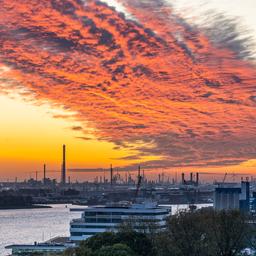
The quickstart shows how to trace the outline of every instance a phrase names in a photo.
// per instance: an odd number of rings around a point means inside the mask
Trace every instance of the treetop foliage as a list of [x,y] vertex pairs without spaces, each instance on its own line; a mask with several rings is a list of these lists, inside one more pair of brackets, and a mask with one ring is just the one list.
[[71,251],[64,256],[235,256],[248,255],[242,253],[244,249],[249,247],[254,249],[256,244],[255,240],[256,229],[253,223],[249,217],[242,214],[238,211],[215,211],[212,209],[203,209],[194,211],[182,211],[175,215],[169,217],[166,221],[166,229],[161,231],[150,233],[137,232],[128,224],[124,224],[117,233],[111,232],[100,233],[80,243],[80,245],[75,251]]

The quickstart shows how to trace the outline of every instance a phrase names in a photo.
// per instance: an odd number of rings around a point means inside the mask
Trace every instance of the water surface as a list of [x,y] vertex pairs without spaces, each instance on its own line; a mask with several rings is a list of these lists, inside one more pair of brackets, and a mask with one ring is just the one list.
[[51,205],[53,208],[35,209],[4,210],[0,210],[0,255],[4,256],[11,252],[3,248],[6,247],[4,246],[16,243],[20,244],[25,243],[34,243],[34,241],[41,242],[47,240],[56,236],[69,236],[69,223],[72,218],[77,218],[81,214],[76,212],[70,212],[69,209],[70,205],[67,205],[66,209],[65,205]]

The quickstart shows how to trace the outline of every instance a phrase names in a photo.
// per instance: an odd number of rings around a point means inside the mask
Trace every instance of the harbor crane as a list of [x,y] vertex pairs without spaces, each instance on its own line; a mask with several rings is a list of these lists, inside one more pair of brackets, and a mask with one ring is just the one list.
[[136,202],[139,192],[142,181],[143,176],[142,178],[141,174],[140,165],[138,168],[138,180],[135,193],[135,202]]

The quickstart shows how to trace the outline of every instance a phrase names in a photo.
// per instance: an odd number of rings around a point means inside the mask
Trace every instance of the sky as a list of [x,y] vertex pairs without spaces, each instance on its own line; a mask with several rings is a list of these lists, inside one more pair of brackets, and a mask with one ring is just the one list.
[[173,173],[177,170],[191,170],[200,169],[214,171],[254,172],[256,165],[256,137],[255,133],[256,123],[256,71],[254,62],[256,34],[255,1],[249,0],[222,1],[218,0],[204,1],[171,0],[167,1],[157,0],[126,0],[106,1],[110,6],[115,6],[117,11],[106,4],[94,1],[63,0],[59,1],[20,0],[14,1],[4,0],[0,10],[0,179],[27,178],[35,171],[41,171],[44,162],[50,170],[60,170],[62,143],[67,145],[68,168],[108,168],[111,163],[115,166],[135,169],[139,163],[147,170],[168,170]]

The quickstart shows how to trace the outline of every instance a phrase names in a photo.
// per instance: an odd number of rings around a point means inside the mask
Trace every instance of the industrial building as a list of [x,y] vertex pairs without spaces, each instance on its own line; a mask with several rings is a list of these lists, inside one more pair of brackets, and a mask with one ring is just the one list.
[[214,208],[217,210],[230,210],[234,209],[239,210],[246,213],[250,211],[250,183],[247,181],[241,181],[241,186],[237,186],[237,184],[221,184],[219,187],[215,188],[214,195]]
[[40,243],[35,242],[34,244],[15,244],[7,246],[4,248],[12,250],[12,254],[13,256],[36,255],[46,256],[53,255],[62,255],[62,253],[66,250],[70,248],[75,248],[75,244],[70,242],[68,237],[57,237],[48,241]]

